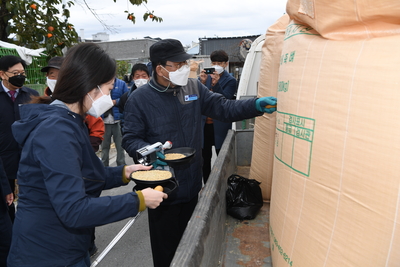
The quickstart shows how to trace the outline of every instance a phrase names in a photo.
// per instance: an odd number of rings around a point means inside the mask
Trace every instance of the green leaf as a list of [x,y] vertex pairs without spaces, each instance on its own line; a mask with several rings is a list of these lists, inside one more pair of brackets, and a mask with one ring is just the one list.
[[67,18],[71,17],[70,16],[70,11],[68,9],[64,9],[63,12],[63,16],[65,16]]
[[147,1],[143,0],[129,0],[129,2],[133,5],[137,5],[138,6],[142,4],[143,2],[147,3]]

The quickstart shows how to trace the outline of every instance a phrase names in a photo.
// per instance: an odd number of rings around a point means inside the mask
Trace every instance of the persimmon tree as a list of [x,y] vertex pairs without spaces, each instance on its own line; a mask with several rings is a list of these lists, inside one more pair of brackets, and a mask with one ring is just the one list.
[[[11,43],[31,49],[46,48],[46,53],[50,58],[57,55],[61,56],[63,47],[69,47],[78,42],[78,35],[74,27],[69,21],[70,15],[70,8],[75,4],[74,0],[65,1],[61,0],[0,0],[0,40]],[[145,22],[148,18],[156,22],[162,22],[162,18],[155,16],[153,10],[151,13],[148,9],[143,16]],[[96,12],[87,4],[86,0],[83,0],[86,6],[105,28],[109,29],[109,26],[97,16]],[[136,19],[135,14],[125,10],[120,12],[122,17],[127,15],[123,13],[128,13],[127,19],[134,24]],[[128,0],[132,5],[141,6],[146,4],[148,0]]]

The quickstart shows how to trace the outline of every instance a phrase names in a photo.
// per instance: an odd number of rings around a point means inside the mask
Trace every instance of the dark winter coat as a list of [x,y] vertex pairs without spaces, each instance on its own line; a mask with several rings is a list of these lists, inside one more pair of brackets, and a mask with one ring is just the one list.
[[[224,70],[219,80],[214,87],[211,87],[212,80],[210,75],[208,75],[205,86],[210,89],[215,93],[219,93],[228,99],[235,99],[235,95],[237,90],[237,80],[226,71]],[[232,128],[232,122],[223,122],[213,118],[215,148],[220,149],[224,141],[227,134],[228,130]],[[203,128],[206,120],[206,115],[203,118]]]
[[[129,85],[128,83],[128,91],[123,94],[120,98],[118,104],[119,111],[121,115],[120,114],[121,121],[120,119],[120,124],[122,133],[123,133],[124,119],[124,111],[125,105],[130,94],[136,89],[137,89],[136,84],[135,86],[133,79],[132,81]],[[132,83],[134,84],[131,84]]]
[[15,121],[20,119],[19,106],[21,104],[30,102],[32,96],[39,96],[38,92],[30,88],[24,86],[20,88],[17,96],[14,102],[11,99],[8,93],[4,89],[2,84],[0,81],[0,157],[3,161],[4,167],[8,179],[16,179],[18,168],[18,164],[20,157],[20,148],[18,144],[15,140],[12,134],[11,126]]

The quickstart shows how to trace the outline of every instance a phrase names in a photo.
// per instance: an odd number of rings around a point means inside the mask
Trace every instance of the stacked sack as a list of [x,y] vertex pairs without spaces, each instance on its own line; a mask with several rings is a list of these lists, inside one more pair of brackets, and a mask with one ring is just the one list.
[[[274,151],[274,142],[276,117],[276,113],[271,114],[265,114],[255,119],[254,135],[252,153],[252,158],[250,172],[250,179],[254,179],[261,182],[260,187],[261,187],[263,199],[266,201],[270,200],[272,183]],[[260,68],[258,90],[258,97],[271,96],[277,97],[277,88],[281,54],[286,27],[289,23],[289,15],[284,15],[268,28],[265,36],[265,40],[262,47],[262,56],[260,64]]]

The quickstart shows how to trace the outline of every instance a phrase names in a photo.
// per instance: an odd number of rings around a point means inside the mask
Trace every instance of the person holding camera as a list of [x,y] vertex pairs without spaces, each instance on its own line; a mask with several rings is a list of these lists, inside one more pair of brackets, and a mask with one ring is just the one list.
[[[227,53],[223,50],[218,50],[211,53],[210,58],[213,67],[202,70],[198,79],[211,91],[222,94],[226,99],[235,99],[235,95],[237,90],[237,80],[226,71],[225,69],[228,65],[229,58]],[[232,123],[230,122],[223,122],[209,117],[203,116],[203,120],[204,126],[203,130],[204,134],[203,139],[203,147],[202,151],[203,161],[203,179],[204,185],[207,181],[211,170],[212,148],[215,145],[216,154],[218,155],[229,129],[231,129]]]

